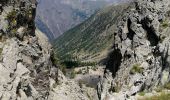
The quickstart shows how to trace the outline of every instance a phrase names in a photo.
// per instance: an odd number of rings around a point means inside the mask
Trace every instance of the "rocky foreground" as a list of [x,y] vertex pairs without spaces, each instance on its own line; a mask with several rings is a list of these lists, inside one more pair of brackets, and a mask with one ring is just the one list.
[[118,25],[117,31],[114,32],[114,42],[112,50],[109,55],[103,78],[98,84],[97,93],[94,90],[65,77],[55,64],[55,60],[53,50],[46,37],[41,31],[36,30],[34,21],[36,13],[36,6],[37,4],[35,0],[1,0],[0,3],[0,100],[98,100],[96,96],[92,97],[91,94],[98,95],[99,100],[136,100],[136,96],[138,93],[143,91],[152,93],[157,87],[162,86],[170,82],[170,53],[169,49],[170,37],[170,28],[169,24],[170,10],[170,0],[138,0],[131,4],[126,13],[124,13]]
[[34,20],[36,13],[36,4],[37,4],[35,0],[1,0],[0,3],[0,61],[0,100],[88,100],[88,97],[82,93],[81,89],[77,83],[67,80],[62,73],[58,70],[57,66],[53,63],[55,59],[54,60],[53,52],[52,48],[44,34],[37,30],[36,31]]
[[140,92],[153,92],[157,87],[162,86],[170,82],[170,50],[169,44],[170,42],[170,29],[169,25],[170,17],[170,0],[138,0],[131,4],[130,10],[125,13],[122,19],[119,23],[117,30],[114,35],[114,39],[115,38],[112,52],[109,55],[105,73],[103,80],[99,83],[98,88],[99,98],[102,100],[108,99],[109,100],[124,100],[128,99],[132,100],[136,100],[135,95]]

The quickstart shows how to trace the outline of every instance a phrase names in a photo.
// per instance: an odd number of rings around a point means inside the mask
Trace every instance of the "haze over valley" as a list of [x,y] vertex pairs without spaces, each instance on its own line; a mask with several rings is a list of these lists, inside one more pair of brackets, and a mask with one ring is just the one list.
[[55,39],[62,34],[70,29],[84,21],[97,11],[102,8],[113,4],[117,4],[121,2],[123,2],[126,0],[38,0],[37,12],[36,21],[36,25],[39,29],[45,33],[50,40],[54,40]]

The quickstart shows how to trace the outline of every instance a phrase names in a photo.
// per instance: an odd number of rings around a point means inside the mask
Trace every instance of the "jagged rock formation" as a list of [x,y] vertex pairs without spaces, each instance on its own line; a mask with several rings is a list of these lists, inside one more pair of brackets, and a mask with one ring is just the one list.
[[104,77],[102,81],[98,84],[98,90],[99,96],[101,100],[109,99],[118,100],[124,100],[130,98],[136,94],[141,91],[150,91],[154,90],[157,86],[162,85],[170,81],[170,68],[169,64],[170,62],[169,58],[170,58],[169,44],[170,38],[169,34],[170,30],[169,25],[170,4],[169,0],[138,0],[133,3],[134,7],[131,10],[124,14],[123,19],[118,23],[118,28],[114,35],[114,43],[112,52],[109,55]]
[[36,12],[36,1],[34,0],[5,0],[0,2],[1,3],[0,22],[1,20],[0,29],[1,37],[0,35],[1,43],[1,52],[0,73],[1,73],[0,80],[0,96],[1,100],[20,99],[20,100],[35,99],[46,98],[49,91],[49,83],[50,69],[54,67],[50,59],[52,50],[50,45],[48,42],[48,40],[41,35],[39,35],[43,33],[35,32],[35,27],[34,20]]
[[[34,21],[36,12],[36,0],[1,0],[0,3],[0,61],[0,100],[57,100],[63,100],[67,97],[71,100],[88,100],[88,97],[82,93],[80,88],[76,82],[68,81],[64,76],[58,69],[54,63],[54,58],[51,45],[49,44],[48,40],[44,34],[37,30],[35,32],[35,25]],[[68,83],[64,85],[65,81]],[[64,87],[66,91],[63,92]],[[62,86],[63,88],[57,88]],[[55,98],[59,96],[61,98]],[[55,90],[58,91],[60,92],[55,92]],[[64,94],[66,92],[69,94]]]

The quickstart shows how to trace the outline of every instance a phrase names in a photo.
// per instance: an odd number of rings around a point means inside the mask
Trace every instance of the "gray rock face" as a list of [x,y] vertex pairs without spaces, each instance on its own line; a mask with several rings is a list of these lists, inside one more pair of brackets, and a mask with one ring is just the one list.
[[[0,70],[1,74],[0,87],[0,98],[3,100],[8,100],[12,99],[13,100],[17,99],[22,100],[31,100],[38,99],[42,98],[42,99],[47,97],[46,93],[48,93],[49,89],[49,82],[50,70],[53,66],[53,65],[50,59],[52,51],[51,47],[48,43],[47,38],[42,38],[39,34],[41,33],[35,33],[34,16],[35,18],[36,1],[34,0],[29,1],[19,0],[4,0],[6,1],[1,1],[1,9],[0,20],[1,22],[0,26],[1,36],[0,40],[1,44],[1,57],[0,66],[1,66]],[[40,41],[46,41],[44,42],[39,43],[41,42]]]
[[163,85],[170,81],[170,73],[169,75],[170,68],[169,64],[170,60],[169,59],[170,55],[169,48],[169,44],[170,38],[168,34],[170,30],[169,25],[169,13],[170,9],[169,7],[170,3],[169,0],[138,0],[134,2],[135,7],[125,14],[122,20],[118,26],[118,30],[115,34],[114,44],[112,53],[109,55],[105,73],[103,80],[99,83],[98,87],[98,93],[101,100],[105,100],[107,98],[111,98],[114,100],[124,100],[132,96],[141,91],[151,91],[159,85]]
[[86,94],[82,93],[82,89],[80,87],[76,82],[72,81],[68,81],[60,71],[54,63],[54,57],[52,48],[48,41],[47,37],[43,33],[38,30],[35,30],[34,17],[35,19],[36,1],[34,0],[1,0],[0,11],[0,69],[0,100],[57,100],[62,100],[66,99],[73,100],[90,100]]

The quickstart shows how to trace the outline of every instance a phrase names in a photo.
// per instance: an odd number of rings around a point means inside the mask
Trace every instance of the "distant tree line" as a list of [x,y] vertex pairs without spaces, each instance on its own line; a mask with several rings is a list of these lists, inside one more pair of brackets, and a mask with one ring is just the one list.
[[61,62],[61,64],[66,66],[68,68],[78,67],[89,66],[96,66],[98,64],[95,62],[87,62],[75,61],[69,60],[71,61],[65,61]]

